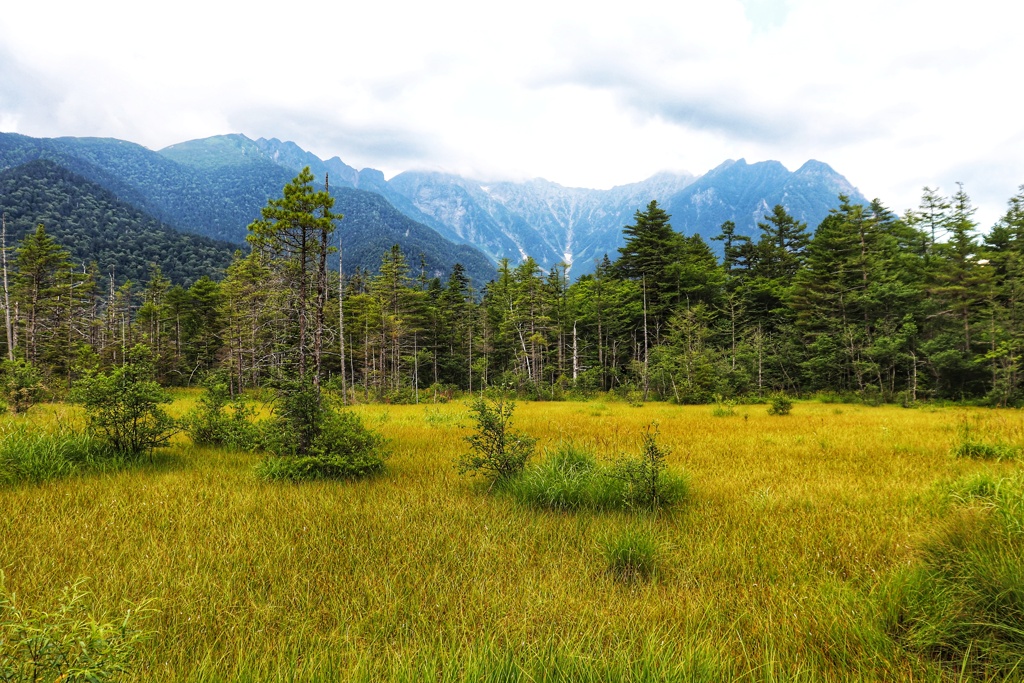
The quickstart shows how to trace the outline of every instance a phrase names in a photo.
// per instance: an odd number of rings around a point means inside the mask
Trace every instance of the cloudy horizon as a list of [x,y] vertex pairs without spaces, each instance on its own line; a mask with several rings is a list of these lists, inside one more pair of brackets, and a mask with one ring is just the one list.
[[121,138],[156,149],[187,140],[229,133],[291,141],[325,159],[336,156],[356,168],[378,168],[388,177],[409,169],[441,170],[486,180],[544,178],[565,186],[606,188],[640,181],[662,171],[704,173],[728,159],[777,160],[793,171],[811,158],[826,162],[868,197],[877,197],[899,213],[917,206],[924,184],[951,195],[961,180],[978,208],[976,219],[985,230],[1005,211],[1006,202],[1024,181],[1024,127],[1012,100],[1012,67],[1024,62],[1024,49],[1015,36],[1024,8],[987,0],[965,7],[946,2],[866,0],[856,4],[802,0],[723,0],[713,3],[645,1],[628,4],[526,1],[511,7],[491,7],[459,0],[348,7],[314,1],[294,10],[263,1],[244,6],[187,0],[162,8],[120,0],[44,5],[24,3],[5,9],[0,28],[0,130],[39,137],[92,136]]

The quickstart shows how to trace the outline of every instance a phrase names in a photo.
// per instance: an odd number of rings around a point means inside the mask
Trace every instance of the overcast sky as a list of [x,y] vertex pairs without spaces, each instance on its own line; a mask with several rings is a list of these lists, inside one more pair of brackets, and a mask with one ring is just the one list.
[[793,170],[810,158],[828,162],[869,197],[878,197],[899,213],[916,206],[926,183],[951,195],[961,180],[979,208],[977,218],[986,228],[1004,212],[1006,201],[1024,181],[1024,121],[1019,100],[1024,53],[1024,3],[1007,0],[858,0],[581,1],[529,0],[503,4],[468,0],[324,2],[185,0],[158,4],[129,0],[7,2],[0,17],[0,131],[39,136],[103,136],[127,139],[156,149],[185,140],[232,132],[291,140],[322,157],[340,156],[349,165],[382,169],[388,177],[410,168],[441,169],[487,180],[541,177],[570,186],[603,188],[640,180],[664,169],[701,174],[728,158],[777,159]]

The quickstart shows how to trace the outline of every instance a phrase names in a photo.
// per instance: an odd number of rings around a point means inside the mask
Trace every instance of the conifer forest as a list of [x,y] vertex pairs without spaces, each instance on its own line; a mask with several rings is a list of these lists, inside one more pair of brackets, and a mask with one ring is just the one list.
[[[993,405],[1015,405],[1022,397],[1020,366],[1024,342],[1024,192],[1011,198],[1004,217],[987,234],[978,231],[969,195],[961,188],[950,198],[926,187],[919,208],[898,216],[877,200],[864,207],[844,198],[819,226],[803,225],[777,205],[758,222],[759,236],[741,236],[728,221],[709,240],[672,231],[671,218],[654,201],[637,211],[618,253],[603,256],[593,273],[574,279],[565,263],[545,272],[529,257],[517,265],[503,260],[491,282],[470,282],[460,265],[438,278],[397,246],[382,254],[378,272],[344,269],[344,217],[331,213],[332,200],[305,171],[250,225],[249,248],[214,276],[174,282],[155,265],[138,281],[124,281],[69,256],[68,246],[52,238],[53,226],[41,225],[10,249],[6,264],[7,356],[32,363],[58,397],[88,368],[116,366],[137,342],[151,348],[157,380],[167,386],[189,386],[214,369],[227,373],[233,392],[258,387],[284,374],[332,384],[354,402],[415,403],[429,395],[504,387],[524,398],[548,400],[611,391],[688,405],[784,392],[797,397],[825,393],[875,402],[911,402],[928,399],[981,401]],[[710,247],[720,242],[721,260]]]

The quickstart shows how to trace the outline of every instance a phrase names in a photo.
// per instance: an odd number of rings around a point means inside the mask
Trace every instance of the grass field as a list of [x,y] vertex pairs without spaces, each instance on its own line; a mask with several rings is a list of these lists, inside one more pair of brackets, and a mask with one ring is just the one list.
[[[959,669],[903,649],[886,630],[892,577],[918,561],[922,546],[950,512],[941,483],[982,472],[1008,476],[1020,465],[950,457],[965,422],[975,434],[1014,444],[1024,443],[1024,416],[1013,410],[875,407],[797,403],[789,417],[768,416],[765,406],[739,406],[734,416],[714,417],[711,407],[593,403],[520,403],[514,422],[549,448],[566,439],[593,446],[601,459],[636,450],[643,428],[656,419],[671,468],[688,473],[691,497],[678,508],[653,515],[621,512],[544,512],[522,506],[455,472],[453,461],[464,449],[470,414],[465,404],[357,407],[367,424],[388,437],[392,453],[386,474],[366,481],[268,485],[252,476],[258,455],[194,448],[180,435],[156,463],[125,471],[0,489],[0,569],[21,604],[49,608],[62,587],[86,576],[94,612],[115,618],[131,604],[151,598],[150,637],[135,673],[138,680],[594,680],[752,681],[957,680]],[[624,581],[609,573],[600,549],[602,540],[627,528],[648,532],[658,543],[657,571],[650,580]],[[73,407],[44,404],[23,417],[41,428],[82,418]],[[195,398],[182,393],[171,409],[180,415]]]

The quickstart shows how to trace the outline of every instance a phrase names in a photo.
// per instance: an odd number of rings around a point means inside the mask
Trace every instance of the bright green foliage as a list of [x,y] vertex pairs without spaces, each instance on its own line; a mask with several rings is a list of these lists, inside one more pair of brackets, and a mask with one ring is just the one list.
[[21,423],[13,428],[0,431],[0,485],[11,485],[23,483],[40,483],[81,473],[103,471],[120,467],[124,463],[117,452],[111,447],[86,434],[80,433],[64,426],[53,432],[36,431]]
[[460,458],[457,465],[460,472],[474,474],[479,473],[494,480],[507,478],[521,473],[534,450],[536,439],[512,429],[512,417],[516,403],[501,397],[492,401],[482,398],[475,400],[470,407],[476,431],[465,438],[470,446],[470,452]]
[[610,476],[623,482],[625,486],[623,502],[629,508],[643,510],[655,510],[682,502],[688,494],[689,486],[687,479],[668,470],[666,462],[669,451],[657,443],[658,431],[658,423],[651,423],[643,434],[641,453],[637,456],[620,459],[609,473]]
[[768,412],[769,415],[782,416],[789,415],[792,409],[792,401],[784,394],[779,393],[771,397]]
[[227,448],[231,450],[255,450],[259,442],[259,429],[252,421],[256,411],[247,404],[241,395],[232,398],[225,376],[218,374],[213,374],[204,382],[205,390],[196,407],[181,419],[181,424],[192,440],[199,445],[210,445]]
[[314,443],[320,436],[325,420],[330,412],[317,388],[308,382],[285,382],[279,389],[275,409],[275,418],[264,425],[264,445],[268,451],[277,455],[303,456],[310,455]]
[[659,550],[659,544],[650,531],[633,527],[629,527],[618,533],[610,535],[600,541],[599,548],[607,563],[607,572],[617,579],[625,581],[647,580],[653,577],[657,570]]
[[542,509],[569,511],[574,510],[605,510],[621,508],[625,499],[623,481],[607,476],[606,468],[598,463],[591,449],[573,443],[562,443],[538,465],[526,467],[521,475],[503,480],[501,484],[502,491],[508,493],[518,500],[531,506]]
[[120,622],[102,622],[89,613],[87,602],[89,594],[82,589],[84,581],[80,580],[63,590],[55,610],[51,612],[20,609],[14,596],[7,591],[0,573],[0,680],[13,683],[60,682],[98,683],[119,680],[133,672],[137,647],[150,636],[139,628],[151,611],[145,603],[128,610]]
[[125,363],[104,373],[95,373],[78,380],[73,387],[71,398],[86,407],[88,431],[108,442],[123,456],[137,458],[147,454],[151,456],[154,448],[166,444],[175,430],[175,421],[159,407],[172,399],[153,379],[152,355],[147,347],[138,345],[131,350]]
[[256,475],[266,480],[302,480],[356,478],[383,472],[385,456],[383,437],[365,427],[358,416],[346,410],[337,410],[327,403],[317,387],[310,382],[290,382],[279,389],[275,417],[261,425],[261,446],[272,455],[259,464]]
[[658,386],[664,386],[667,397],[677,403],[688,404],[706,404],[717,394],[721,393],[727,371],[723,354],[712,345],[714,313],[703,304],[698,304],[674,314],[669,322],[669,330],[664,342],[651,353],[651,382]]
[[731,399],[724,399],[720,394],[714,395],[715,406],[712,410],[712,416],[717,417],[731,417],[737,415],[736,406],[736,401]]
[[25,360],[15,359],[14,361],[4,360],[0,366],[0,380],[4,397],[10,410],[15,413],[24,412],[39,400],[44,390],[40,374],[32,364]]

